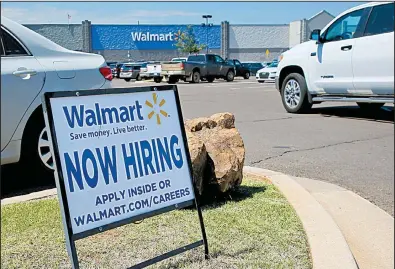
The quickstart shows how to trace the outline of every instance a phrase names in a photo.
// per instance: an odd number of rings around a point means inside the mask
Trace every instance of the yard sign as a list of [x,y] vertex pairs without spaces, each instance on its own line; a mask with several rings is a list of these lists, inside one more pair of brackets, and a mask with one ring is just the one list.
[[169,252],[131,267],[142,268],[193,248],[204,245],[206,259],[209,255],[202,215],[195,194],[195,187],[192,180],[192,170],[178,94],[176,86],[164,86],[82,91],[78,92],[51,92],[44,95],[43,104],[46,123],[53,146],[51,150],[54,157],[56,170],[55,175],[66,238],[66,245],[74,268],[80,268],[74,241],[91,235],[179,208],[196,205],[202,233],[202,240]]

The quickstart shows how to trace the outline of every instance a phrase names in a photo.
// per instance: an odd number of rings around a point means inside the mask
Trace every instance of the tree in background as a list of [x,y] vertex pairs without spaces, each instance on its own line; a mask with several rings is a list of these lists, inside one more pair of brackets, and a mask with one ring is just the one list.
[[177,31],[179,32],[175,35],[176,37],[176,43],[173,45],[176,46],[178,50],[184,53],[190,53],[188,54],[197,53],[206,48],[206,45],[202,44],[200,44],[197,42],[191,25],[188,25],[186,30],[184,31]]

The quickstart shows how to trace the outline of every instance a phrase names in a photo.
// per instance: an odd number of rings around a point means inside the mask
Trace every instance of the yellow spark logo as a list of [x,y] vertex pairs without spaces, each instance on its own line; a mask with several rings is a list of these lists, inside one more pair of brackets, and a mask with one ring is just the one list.
[[178,38],[179,40],[182,34],[181,30],[178,30],[178,32],[174,33],[174,40],[176,40],[177,42]]
[[[153,105],[150,101],[146,100],[145,104],[149,107],[153,109],[148,115],[148,119],[151,119],[155,114],[156,116],[156,120],[158,125],[162,124],[161,123],[160,115],[161,113],[164,117],[168,117],[168,113],[161,109],[161,108],[165,103],[166,102],[163,98],[157,105],[158,98],[157,93],[153,93]],[[155,112],[159,110],[159,113]]]

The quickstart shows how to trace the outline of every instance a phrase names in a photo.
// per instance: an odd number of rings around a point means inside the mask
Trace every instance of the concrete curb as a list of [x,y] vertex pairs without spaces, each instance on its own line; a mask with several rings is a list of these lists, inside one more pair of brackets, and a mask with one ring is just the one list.
[[314,269],[357,269],[358,267],[351,251],[341,231],[335,222],[329,214],[311,194],[293,179],[287,175],[269,170],[246,166],[242,169],[244,173],[268,178],[285,196],[294,208],[301,220],[308,238]]
[[5,198],[1,200],[1,205],[5,205],[34,200],[41,199],[57,195],[57,190],[56,188],[52,188],[52,189],[45,190],[31,193],[24,195],[17,196],[8,198]]

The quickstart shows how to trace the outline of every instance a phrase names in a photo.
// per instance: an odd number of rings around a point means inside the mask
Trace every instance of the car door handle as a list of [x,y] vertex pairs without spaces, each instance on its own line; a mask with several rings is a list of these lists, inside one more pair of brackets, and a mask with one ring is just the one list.
[[18,70],[13,72],[13,75],[18,76],[24,76],[28,75],[32,76],[37,74],[37,71],[28,69],[24,69],[22,70]]
[[341,50],[346,51],[347,51],[352,49],[352,45],[349,45],[341,47]]

